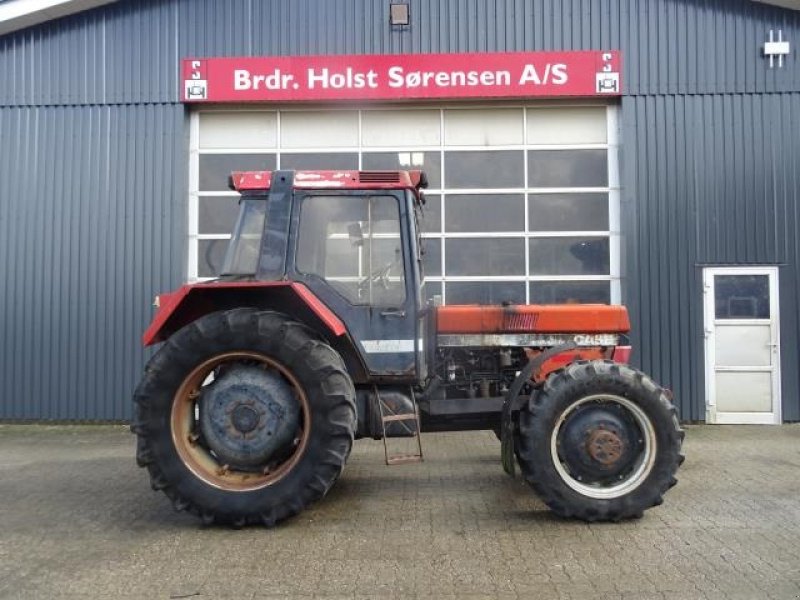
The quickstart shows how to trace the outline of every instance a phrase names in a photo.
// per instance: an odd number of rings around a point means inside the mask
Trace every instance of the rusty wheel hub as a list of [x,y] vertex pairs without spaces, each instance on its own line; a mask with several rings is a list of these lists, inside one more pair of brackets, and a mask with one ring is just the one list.
[[657,444],[654,425],[647,413],[635,402],[625,397],[613,394],[594,394],[575,399],[564,411],[555,423],[551,434],[550,447],[555,469],[566,485],[586,497],[596,499],[611,499],[621,497],[640,486],[652,472]]
[[641,429],[628,411],[617,403],[599,401],[583,403],[576,409],[564,415],[563,422],[556,435],[557,448],[560,459],[565,468],[576,481],[592,485],[606,485],[623,477],[638,462],[642,449]]
[[211,384],[204,388],[200,397],[200,426],[209,449],[225,464],[241,468],[262,468],[289,447],[299,426],[300,408],[290,385],[276,372],[257,366],[232,366]]
[[245,435],[256,429],[261,419],[262,414],[258,412],[252,407],[246,404],[241,404],[232,410],[231,418],[231,422],[235,430],[240,433]]
[[589,455],[592,459],[605,466],[610,466],[617,462],[621,457],[623,453],[623,443],[619,436],[612,431],[600,428],[591,432],[588,437],[586,444],[586,448]]

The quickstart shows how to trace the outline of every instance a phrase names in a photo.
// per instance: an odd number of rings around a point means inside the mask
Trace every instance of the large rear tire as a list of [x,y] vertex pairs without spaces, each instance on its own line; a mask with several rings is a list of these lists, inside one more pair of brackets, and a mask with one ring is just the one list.
[[206,315],[175,333],[152,358],[134,395],[136,416],[132,429],[137,436],[137,463],[148,469],[153,489],[164,491],[177,510],[189,510],[207,523],[217,522],[240,526],[256,522],[270,526],[297,513],[326,494],[340,474],[352,447],[356,425],[354,386],[339,355],[308,328],[282,314],[251,309],[238,309]]
[[572,517],[588,521],[614,521],[640,517],[644,510],[662,503],[663,494],[676,483],[675,474],[683,459],[681,449],[684,433],[680,427],[674,407],[663,390],[644,374],[630,367],[608,361],[582,361],[550,376],[541,390],[535,391],[526,405],[520,411],[517,456],[524,477],[553,511],[563,517]]

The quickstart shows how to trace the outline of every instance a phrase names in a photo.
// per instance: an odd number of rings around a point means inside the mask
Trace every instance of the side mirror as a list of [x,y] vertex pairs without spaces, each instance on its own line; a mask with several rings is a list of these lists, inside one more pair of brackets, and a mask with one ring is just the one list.
[[353,222],[348,225],[348,234],[350,242],[352,246],[357,247],[363,246],[364,242],[364,237],[363,232],[361,226],[359,222]]

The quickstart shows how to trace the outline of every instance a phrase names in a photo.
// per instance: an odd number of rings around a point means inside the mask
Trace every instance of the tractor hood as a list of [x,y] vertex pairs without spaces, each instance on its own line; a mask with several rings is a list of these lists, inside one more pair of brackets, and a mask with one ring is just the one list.
[[617,305],[567,304],[563,305],[512,305],[504,306],[452,305],[437,307],[437,334],[484,334],[507,333],[579,333],[583,334],[600,333],[624,334],[629,332],[630,324],[626,307]]

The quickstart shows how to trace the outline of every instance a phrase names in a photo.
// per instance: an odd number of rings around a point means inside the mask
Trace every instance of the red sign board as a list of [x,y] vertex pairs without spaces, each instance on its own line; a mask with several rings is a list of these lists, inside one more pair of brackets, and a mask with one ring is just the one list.
[[565,52],[381,55],[215,58],[192,58],[183,60],[181,96],[184,102],[272,102],[417,99],[617,96],[621,94],[620,55],[619,51],[573,51]]

